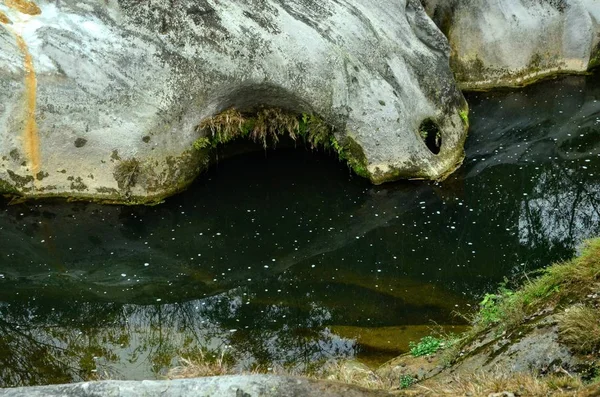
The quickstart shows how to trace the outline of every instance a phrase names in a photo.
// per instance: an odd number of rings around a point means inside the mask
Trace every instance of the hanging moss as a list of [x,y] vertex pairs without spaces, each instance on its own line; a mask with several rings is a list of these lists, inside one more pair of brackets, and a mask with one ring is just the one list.
[[12,185],[11,184],[0,179],[0,194],[8,194],[6,195],[18,194],[18,190]]
[[302,138],[313,148],[329,148],[329,139],[332,133],[332,128],[318,116],[311,114],[298,115],[278,108],[268,108],[259,110],[255,115],[244,114],[234,109],[229,109],[210,118],[205,120],[197,127],[197,131],[205,135],[196,140],[193,145],[196,150],[212,149],[238,138],[243,138],[247,137],[267,148],[269,144],[276,145],[282,136],[288,136],[294,140]]
[[342,145],[338,142],[336,138],[332,136],[331,139],[331,147],[337,152],[340,159],[346,161],[351,169],[358,175],[365,178],[369,178],[370,175],[367,168],[367,160],[361,146],[350,136],[346,136]]
[[593,51],[592,51],[588,67],[590,70],[597,67],[600,67],[600,44],[599,42]]
[[333,128],[320,117],[316,115],[307,113],[298,115],[278,108],[262,109],[255,114],[244,114],[234,109],[230,109],[203,121],[196,129],[202,136],[193,143],[193,147],[197,150],[211,150],[238,138],[249,138],[266,148],[270,145],[276,145],[281,136],[288,136],[294,140],[302,139],[313,149],[335,150],[341,160],[345,160],[358,176],[369,177],[366,158],[359,144],[352,138],[348,136],[343,138],[343,143],[338,142],[333,133]]

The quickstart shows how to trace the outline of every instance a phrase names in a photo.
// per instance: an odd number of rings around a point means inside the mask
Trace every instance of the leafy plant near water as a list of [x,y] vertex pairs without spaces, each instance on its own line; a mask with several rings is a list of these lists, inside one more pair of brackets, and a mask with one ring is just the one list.
[[[426,356],[434,354],[441,350],[453,350],[460,340],[459,336],[455,334],[443,334],[439,333],[440,337],[428,336],[423,337],[418,343],[412,342],[409,343],[410,351],[411,355],[415,357]],[[445,356],[440,359],[443,362],[447,361]]]
[[212,144],[209,138],[205,137],[200,137],[202,138],[198,138],[193,144],[193,147],[197,150],[201,150],[209,148],[211,148]]
[[430,355],[435,353],[439,350],[444,347],[444,341],[435,337],[431,336],[426,336],[421,339],[418,343],[412,342],[409,343],[410,351],[411,355],[415,357]]
[[417,380],[412,376],[410,375],[402,375],[400,378],[400,389],[404,389],[408,388],[414,384],[415,384]]
[[481,302],[479,303],[480,309],[479,315],[482,323],[488,325],[498,323],[501,319],[503,314],[500,302],[509,301],[514,292],[506,288],[504,284],[499,287],[498,293],[494,294],[486,294]]
[[533,308],[537,308],[542,304],[548,301],[553,295],[560,297],[561,288],[559,280],[555,278],[554,270],[559,270],[561,265],[554,265],[542,271],[543,275],[533,281],[529,281],[516,292],[506,288],[507,279],[502,283],[495,294],[486,294],[480,304],[480,310],[475,321],[481,326],[486,327],[497,324],[501,326],[499,330],[511,329],[520,324],[525,316],[533,311]]
[[350,137],[346,137],[343,145],[339,143],[333,134],[332,127],[317,115],[304,113],[300,115],[295,114],[276,108],[260,109],[255,115],[243,114],[235,109],[229,109],[204,121],[197,127],[197,131],[204,134],[193,143],[193,147],[197,150],[210,150],[235,139],[247,137],[267,148],[270,142],[274,145],[279,141],[280,137],[286,135],[295,140],[300,138],[310,145],[312,149],[322,148],[327,150],[332,149],[336,151],[341,160],[345,160],[358,176],[368,177],[367,164],[363,151],[357,143]]

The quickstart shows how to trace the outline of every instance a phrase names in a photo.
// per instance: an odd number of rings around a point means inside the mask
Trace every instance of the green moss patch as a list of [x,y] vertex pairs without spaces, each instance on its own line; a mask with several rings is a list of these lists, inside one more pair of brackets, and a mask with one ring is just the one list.
[[368,163],[362,147],[357,143],[355,139],[350,136],[346,136],[342,144],[339,143],[336,138],[332,136],[330,141],[331,143],[331,147],[338,153],[338,157],[342,160],[345,160],[350,168],[358,175],[365,178],[369,178],[370,175],[367,169],[367,165]]
[[12,185],[4,180],[0,179],[0,194],[4,194],[9,195],[18,194],[18,190]]
[[600,44],[599,42],[593,51],[592,50],[591,57],[589,63],[588,69],[592,69],[598,67],[600,67]]
[[470,123],[468,114],[468,110],[460,110],[459,112],[459,116],[460,116],[463,122],[467,128],[469,127]]
[[8,173],[10,178],[14,181],[16,188],[21,188],[21,189],[33,183],[34,179],[34,177],[30,175],[24,176],[19,175],[14,172],[10,170],[7,170]]

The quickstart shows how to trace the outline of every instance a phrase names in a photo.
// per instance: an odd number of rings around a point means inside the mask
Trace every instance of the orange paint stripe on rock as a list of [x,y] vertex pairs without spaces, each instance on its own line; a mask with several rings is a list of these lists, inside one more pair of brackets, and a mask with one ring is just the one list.
[[35,116],[36,108],[37,80],[33,64],[33,60],[25,42],[21,36],[16,35],[17,43],[24,56],[25,80],[26,110],[26,116],[24,136],[24,146],[26,154],[30,162],[31,168],[34,178],[39,171],[41,162],[40,143],[37,124]]
[[38,5],[32,1],[24,0],[4,0],[5,5],[22,13],[30,15],[38,15],[42,13]]
[[7,24],[12,24],[12,22],[6,15],[6,14],[1,11],[0,12],[0,23]]

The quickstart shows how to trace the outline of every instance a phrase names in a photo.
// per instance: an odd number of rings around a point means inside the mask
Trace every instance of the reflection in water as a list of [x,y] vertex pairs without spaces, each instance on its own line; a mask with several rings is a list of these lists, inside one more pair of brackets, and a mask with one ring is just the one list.
[[530,247],[541,246],[548,250],[556,246],[570,246],[588,236],[590,230],[597,230],[600,223],[599,215],[600,205],[600,185],[593,173],[598,172],[597,167],[590,164],[579,169],[566,169],[558,165],[549,166],[547,172],[540,175],[530,199],[522,202],[520,208],[519,231],[521,243]]
[[374,365],[406,350],[408,342],[424,335],[432,322],[459,330],[463,321],[451,315],[454,310],[468,310],[480,294],[510,275],[517,275],[572,255],[579,241],[599,232],[600,168],[600,78],[592,76],[563,78],[520,90],[470,95],[472,127],[464,166],[444,183],[398,183],[375,188],[350,175],[345,166],[324,155],[301,150],[261,152],[223,161],[187,192],[158,207],[138,208],[42,202],[0,207],[0,386],[66,382],[99,377],[138,379],[158,377],[181,356],[192,356],[202,349],[230,351],[238,367],[284,365],[310,369],[325,360],[354,357]]

